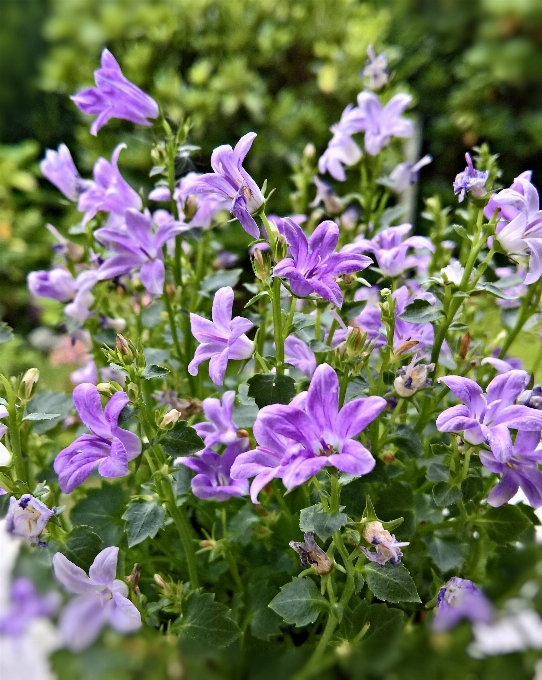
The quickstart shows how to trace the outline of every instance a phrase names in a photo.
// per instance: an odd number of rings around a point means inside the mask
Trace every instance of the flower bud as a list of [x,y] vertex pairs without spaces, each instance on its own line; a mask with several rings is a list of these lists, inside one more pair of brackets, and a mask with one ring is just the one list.
[[171,595],[172,593],[170,586],[168,585],[161,575],[157,574],[154,574],[153,579],[157,586],[163,590],[166,595]]
[[303,151],[303,153],[304,157],[310,160],[314,158],[316,154],[316,149],[313,143],[309,142],[305,147]]
[[249,434],[247,430],[243,429],[238,429],[237,433],[237,437],[242,438],[249,438],[250,435]]
[[138,388],[136,384],[132,382],[130,382],[127,386],[126,388],[126,392],[131,402],[135,402],[138,400],[139,396],[139,392]]
[[33,390],[33,386],[38,382],[39,378],[39,370],[36,368],[31,368],[26,371],[23,377],[21,382],[24,387],[24,398],[28,400],[31,395]]
[[289,245],[285,238],[282,234],[278,234],[276,241],[275,258],[277,263],[279,262],[287,256]]
[[113,392],[112,385],[108,382],[97,383],[97,388],[98,392],[107,396],[111,396]]
[[0,467],[10,467],[12,460],[12,456],[8,449],[0,441]]
[[256,248],[253,255],[252,264],[255,276],[260,280],[264,282],[268,280],[271,275],[271,265],[269,251],[263,251],[259,248]]
[[461,359],[465,359],[470,345],[471,340],[471,336],[468,331],[462,338],[460,344],[458,354]]
[[367,336],[362,329],[358,327],[354,327],[348,335],[346,340],[346,344],[345,348],[347,355],[351,358],[357,356],[362,352],[365,345]]
[[117,334],[116,339],[116,343],[115,343],[117,351],[121,356],[126,358],[129,362],[133,361],[134,355],[130,348],[127,340],[121,334]]
[[171,424],[175,424],[181,417],[181,413],[176,409],[172,409],[166,413],[161,420],[158,428],[166,430]]

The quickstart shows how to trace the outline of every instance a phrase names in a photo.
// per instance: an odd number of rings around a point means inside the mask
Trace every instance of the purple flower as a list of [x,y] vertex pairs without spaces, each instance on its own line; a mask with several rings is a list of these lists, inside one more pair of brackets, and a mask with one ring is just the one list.
[[43,175],[67,197],[70,201],[77,201],[82,193],[88,189],[92,183],[81,178],[76,168],[68,148],[65,144],[60,144],[57,151],[47,149],[45,157],[40,164],[40,168]]
[[[495,210],[499,209],[498,220],[506,223],[510,222],[521,213],[523,205],[521,199],[512,200],[510,202],[506,200],[507,195],[510,198],[509,192],[515,192],[524,197],[532,190],[527,186],[531,183],[532,175],[532,171],[523,171],[514,181],[503,195],[503,191],[492,194],[484,210],[484,216],[489,220],[493,217]],[[505,201],[498,200],[504,197]]]
[[238,427],[233,421],[232,417],[235,395],[235,391],[226,391],[222,397],[222,404],[218,398],[208,398],[203,400],[202,406],[207,422],[197,423],[193,426],[197,433],[204,441],[206,448],[210,448],[217,444],[229,445],[238,439]]
[[125,212],[126,230],[121,231],[116,229],[102,228],[95,232],[95,238],[116,253],[101,265],[98,271],[98,275],[101,280],[114,278],[126,274],[135,269],[139,269],[142,284],[152,294],[160,295],[163,291],[165,276],[165,271],[162,248],[171,239],[186,230],[185,226],[173,221],[162,223],[153,233],[153,225],[150,215],[130,209]]
[[198,473],[191,481],[192,491],[196,497],[206,500],[226,501],[233,496],[244,496],[248,494],[248,482],[244,480],[235,480],[231,478],[230,473],[232,465],[238,456],[248,448],[248,439],[242,438],[228,445],[223,453],[219,454],[207,448],[195,457],[179,457],[174,461],[174,465],[184,465]]
[[363,91],[357,96],[358,106],[351,111],[352,132],[365,132],[365,149],[370,155],[375,156],[386,146],[390,143],[392,137],[407,138],[412,136],[413,132],[412,122],[400,116],[410,103],[412,98],[405,94],[396,94],[384,107],[373,92]]
[[510,455],[505,462],[498,461],[490,452],[480,451],[480,459],[484,466],[493,472],[502,475],[501,479],[491,492],[488,498],[489,506],[498,507],[510,501],[521,487],[530,505],[534,508],[542,507],[542,474],[538,468],[538,463],[542,461],[542,449],[538,448],[540,441],[540,432],[530,431],[518,431]]
[[6,527],[8,532],[17,537],[28,540],[34,544],[41,544],[39,538],[49,520],[56,512],[50,509],[38,499],[29,494],[25,494],[18,500],[11,496],[6,521]]
[[223,287],[218,290],[215,295],[212,308],[212,322],[191,312],[190,317],[192,334],[200,344],[195,353],[194,357],[188,366],[188,370],[191,375],[197,375],[199,364],[210,358],[209,373],[211,379],[215,385],[222,385],[229,359],[242,360],[250,358],[254,350],[254,343],[246,337],[245,333],[253,326],[252,322],[241,317],[232,318],[232,314],[234,294],[232,287]]
[[70,650],[76,652],[85,649],[97,639],[102,628],[108,624],[119,633],[128,633],[141,627],[141,616],[137,609],[127,597],[129,591],[125,582],[115,578],[116,574],[119,548],[109,546],[98,554],[90,568],[88,577],[83,570],[71,562],[62,553],[56,553],[53,558],[53,565],[55,576],[66,589],[77,596],[69,602],[60,615],[59,628],[65,644]]
[[122,477],[128,473],[128,463],[141,453],[141,443],[137,435],[118,426],[118,419],[121,411],[128,404],[129,400],[125,392],[115,392],[102,412],[99,392],[93,384],[84,383],[75,387],[73,394],[74,403],[80,417],[91,433],[83,435],[58,454],[54,462],[54,470],[59,476],[60,487],[64,493],[70,493],[82,483],[97,468],[100,475],[104,477]]
[[291,335],[286,338],[284,345],[285,353],[285,361],[301,371],[310,380],[316,368],[316,358],[313,352],[305,342],[295,336]]
[[290,257],[284,258],[274,267],[273,275],[288,279],[293,293],[298,296],[303,297],[316,293],[333,304],[340,307],[343,300],[342,292],[334,277],[363,270],[372,263],[369,257],[361,255],[334,252],[339,236],[339,229],[335,222],[328,220],[320,223],[309,239],[300,227],[292,219],[284,218],[284,234],[290,246]]
[[416,163],[408,162],[404,162],[397,165],[390,175],[389,180],[392,190],[397,193],[403,193],[410,185],[415,184],[418,178],[419,170],[433,161],[431,155],[426,155]]
[[489,176],[489,171],[479,171],[475,169],[469,153],[465,154],[467,165],[465,170],[457,175],[453,183],[454,193],[459,195],[459,202],[463,201],[466,193],[471,193],[474,198],[481,198],[487,193],[485,184]]
[[99,158],[95,164],[93,170],[94,181],[90,184],[89,188],[80,195],[78,206],[78,210],[85,213],[83,220],[84,226],[100,211],[110,212],[116,215],[122,216],[126,210],[132,208],[139,211],[142,206],[141,198],[137,192],[131,188],[121,175],[117,165],[121,150],[126,148],[126,144],[120,143],[113,152],[111,162],[103,158]]
[[84,366],[74,371],[70,375],[70,379],[73,384],[76,385],[84,383],[88,383],[97,384],[98,380],[98,373],[96,365],[93,360],[89,360]]
[[445,631],[454,627],[463,619],[467,619],[473,622],[480,622],[489,623],[493,618],[493,609],[491,604],[485,596],[471,581],[457,577],[452,577],[445,586],[441,588],[437,596],[437,611],[432,625],[433,631]]
[[153,99],[124,77],[118,63],[109,50],[104,49],[101,56],[101,67],[94,72],[96,87],[85,89],[70,97],[84,114],[98,115],[97,119],[92,123],[90,130],[92,135],[97,135],[98,131],[112,118],[124,119],[140,125],[150,126],[149,118],[156,118],[159,114],[158,104]]
[[62,269],[54,269],[50,271],[37,271],[29,273],[27,280],[28,287],[30,291],[34,296],[48,298],[56,300],[60,302],[67,302],[71,300],[75,297],[77,290],[77,285],[75,279],[69,271]]
[[282,477],[284,486],[289,490],[305,482],[327,465],[357,477],[369,473],[375,465],[375,460],[368,450],[359,442],[353,439],[379,415],[386,405],[384,398],[374,396],[356,399],[339,409],[339,381],[335,372],[328,364],[322,364],[316,370],[307,393],[293,405],[276,404],[262,408],[259,412],[253,431],[258,445],[256,449],[240,455],[232,467],[232,478],[239,479],[256,477],[251,489],[251,496],[254,500],[261,489],[274,477]]
[[500,215],[501,219],[497,222],[496,237],[503,249],[510,254],[529,255],[529,270],[523,282],[527,285],[538,281],[542,275],[542,210],[540,210],[538,191],[526,177],[528,173],[524,173],[517,178],[512,186],[493,195],[488,204],[493,210],[497,207],[501,209]]
[[367,52],[369,58],[361,74],[364,77],[370,78],[370,87],[374,90],[378,90],[382,88],[388,83],[389,77],[389,73],[387,69],[387,57],[383,52],[377,56],[372,45],[369,45]]
[[[522,370],[522,361],[519,359],[506,356],[505,359],[499,359],[498,356],[500,352],[500,348],[496,347],[491,354],[494,356],[483,358],[480,365],[491,365],[499,374],[508,372],[515,369]],[[517,403],[522,403],[519,399]]]
[[41,595],[37,593],[31,580],[26,577],[20,577],[15,579],[11,585],[11,601],[8,607],[0,616],[0,636],[6,635],[19,637],[24,634],[34,619],[41,617],[49,617],[55,613],[60,603],[59,593],[51,592]]
[[341,199],[337,196],[330,185],[323,181],[316,175],[313,180],[317,190],[315,198],[309,205],[309,207],[317,207],[322,201],[325,211],[330,215],[336,215],[342,212],[342,208],[343,208]]
[[363,530],[363,538],[370,544],[376,547],[375,552],[371,551],[364,547],[360,546],[361,552],[371,561],[383,566],[389,562],[390,565],[395,566],[400,563],[403,556],[400,548],[408,546],[410,542],[400,542],[396,541],[395,536],[391,535],[384,527],[381,522],[375,521],[367,523]]
[[342,249],[343,253],[363,252],[367,251],[373,253],[380,269],[384,275],[393,278],[399,276],[405,269],[417,266],[418,256],[407,257],[408,248],[425,249],[433,252],[435,248],[429,239],[421,236],[411,236],[402,240],[412,229],[412,225],[406,223],[395,227],[388,227],[376,235],[370,240],[359,238]]
[[356,142],[351,138],[351,134],[359,130],[351,124],[352,112],[357,110],[352,105],[348,105],[345,109],[338,124],[333,125],[330,129],[333,135],[324,154],[320,158],[318,164],[318,169],[321,174],[329,173],[332,177],[338,181],[345,181],[346,177],[343,165],[350,166],[355,165],[360,159],[362,154],[360,149]]
[[476,445],[486,442],[490,447],[496,461],[505,464],[513,455],[513,446],[509,429],[539,433],[542,429],[542,413],[523,405],[518,405],[514,403],[529,381],[529,376],[525,371],[513,370],[506,373],[498,375],[489,383],[485,396],[479,384],[470,379],[458,376],[439,378],[464,404],[448,408],[439,415],[436,422],[437,430],[444,432],[456,432],[463,431],[463,437],[467,442]]
[[260,229],[251,215],[260,209],[264,202],[264,197],[254,180],[244,169],[242,164],[256,136],[255,132],[249,132],[239,140],[234,149],[229,145],[222,145],[214,150],[211,157],[211,165],[214,171],[197,177],[186,185],[183,191],[186,195],[195,194],[213,195],[230,202],[230,211],[239,221],[245,231],[255,238],[260,238]]

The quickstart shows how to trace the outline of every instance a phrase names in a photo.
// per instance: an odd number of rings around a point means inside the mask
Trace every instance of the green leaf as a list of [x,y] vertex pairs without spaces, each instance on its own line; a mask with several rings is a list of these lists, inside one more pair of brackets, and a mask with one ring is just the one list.
[[222,287],[228,286],[235,288],[239,280],[243,270],[239,268],[236,269],[222,270],[206,276],[202,281],[200,287],[200,294],[206,297],[212,297],[215,292]]
[[431,323],[445,316],[442,310],[435,306],[435,304],[422,299],[418,299],[411,302],[399,316],[400,319],[409,323],[413,323],[417,324],[424,323]]
[[320,503],[301,510],[299,523],[300,529],[304,532],[315,532],[321,540],[325,541],[334,533],[342,528],[347,523],[347,515],[341,512],[324,512],[322,505]]
[[259,408],[276,403],[283,404],[288,404],[295,395],[295,382],[292,377],[284,375],[267,373],[269,374],[257,374],[253,376],[247,381],[249,385],[248,397],[253,397]]
[[10,326],[6,323],[0,321],[0,344],[8,342],[13,339],[13,332]]
[[269,602],[274,595],[275,589],[261,582],[249,583],[247,591],[251,614],[250,627],[252,635],[258,639],[263,640],[267,640],[280,634],[281,617],[268,606]]
[[431,557],[439,569],[444,572],[457,568],[463,563],[464,557],[460,545],[453,540],[448,540],[434,536],[428,540],[428,553]]
[[54,419],[61,417],[61,415],[57,413],[39,413],[30,413],[24,416],[22,420],[25,421],[36,421],[34,422],[46,421]]
[[252,540],[254,526],[259,523],[259,517],[254,511],[252,505],[246,505],[243,509],[235,514],[229,521],[227,527],[227,540],[229,544],[247,545]]
[[145,367],[145,368],[142,372],[141,377],[146,380],[156,378],[164,378],[169,373],[169,369],[155,364],[150,365]]
[[[367,621],[370,625],[366,635],[362,639],[358,645],[352,658],[353,663],[359,667],[361,662],[365,668],[370,668],[376,671],[388,669],[400,653],[401,644],[398,644],[403,628],[404,612],[396,608],[389,607],[384,604],[371,604],[367,612]],[[377,677],[383,677],[379,672]],[[370,677],[376,677],[372,673]]]
[[456,503],[462,498],[462,493],[460,488],[444,481],[437,482],[432,490],[432,493],[435,504],[439,507],[447,507]]
[[154,537],[160,528],[164,525],[165,517],[165,510],[163,506],[155,501],[134,500],[130,502],[126,511],[122,517],[126,522],[126,529],[128,540],[128,545],[130,548],[140,543],[148,537]]
[[405,425],[399,425],[393,434],[388,439],[388,441],[396,446],[401,451],[405,452],[410,457],[420,457],[423,453],[423,445],[419,436],[409,427]]
[[478,284],[475,289],[477,291],[483,291],[487,292],[496,297],[500,299],[509,300],[516,299],[515,296],[508,295],[503,291],[501,287],[493,283],[488,282],[484,282]]
[[175,424],[174,428],[164,433],[160,440],[160,442],[166,454],[174,458],[181,456],[188,456],[200,451],[205,448],[204,442],[199,436],[194,428],[188,426],[187,421],[181,420]]
[[460,225],[454,224],[452,226],[455,232],[463,239],[472,240],[469,236],[468,233],[464,227]]
[[395,566],[386,565],[382,566],[373,563],[369,563],[364,570],[364,574],[369,588],[377,598],[393,603],[406,602],[421,602],[413,580],[408,571],[402,564]]
[[5,494],[0,495],[0,519],[3,519],[5,516],[7,514],[10,502],[10,494],[7,493]]
[[315,325],[315,318],[313,315],[305,314],[299,312],[295,312],[292,324],[293,328],[298,331],[304,328],[311,327]]
[[87,572],[97,554],[102,550],[102,539],[92,531],[91,527],[82,525],[76,527],[65,537],[63,541],[51,541],[48,548],[53,552],[60,552],[66,556],[66,558]]
[[37,434],[43,434],[52,429],[68,415],[73,408],[73,401],[71,396],[60,392],[53,392],[45,390],[36,394],[28,403],[26,409],[27,420],[32,413],[45,414],[58,414],[57,416],[49,419],[36,422],[32,429]]
[[332,350],[333,348],[326,344],[318,340],[314,339],[309,341],[309,348],[315,353],[326,353]]
[[470,475],[461,483],[461,488],[464,500],[467,501],[473,499],[475,496],[483,491],[483,482],[481,477],[477,475]]
[[297,627],[302,627],[314,622],[317,618],[320,612],[328,607],[329,603],[320,593],[313,581],[308,578],[294,578],[292,582],[281,587],[281,592],[269,603],[269,607],[279,615],[287,624],[293,624]]
[[502,544],[517,540],[524,531],[531,526],[531,523],[524,513],[514,505],[506,505],[500,507],[492,508],[488,508],[482,517],[476,520],[476,524],[482,524],[486,530],[490,538],[497,543]]
[[103,547],[118,546],[124,532],[125,526],[122,516],[126,506],[126,497],[125,493],[120,485],[104,483],[101,488],[89,490],[86,497],[73,507],[70,514],[71,521],[76,525],[89,525],[103,541]]
[[433,462],[429,465],[427,469],[426,476],[429,481],[435,482],[448,481],[450,476],[450,471],[448,466],[440,463]]
[[269,292],[265,290],[261,291],[254,296],[245,304],[244,309],[248,308],[250,306],[259,300],[265,297],[270,298]]
[[199,654],[212,651],[217,648],[223,648],[235,641],[241,634],[239,627],[231,617],[231,612],[225,605],[214,601],[215,595],[210,593],[192,592],[183,603],[181,620],[177,630],[181,649],[186,654]]

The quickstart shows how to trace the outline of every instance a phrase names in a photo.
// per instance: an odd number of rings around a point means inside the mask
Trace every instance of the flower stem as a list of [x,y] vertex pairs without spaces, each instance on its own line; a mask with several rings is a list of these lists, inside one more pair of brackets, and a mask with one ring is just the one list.
[[273,319],[273,325],[276,356],[276,370],[278,375],[284,374],[284,339],[282,323],[282,313],[280,301],[280,294],[281,282],[279,277],[274,277],[273,282],[272,297]]
[[20,435],[20,425],[17,412],[16,399],[12,384],[5,376],[0,375],[0,379],[5,389],[7,400],[7,407],[9,419],[9,425],[8,430],[13,461],[16,476],[18,480],[24,483],[28,486],[28,478],[26,465],[23,458]]
[[509,331],[506,339],[500,351],[499,358],[503,359],[516,338],[532,315],[538,312],[539,308],[539,302],[541,291],[541,278],[531,289],[522,301],[514,327]]

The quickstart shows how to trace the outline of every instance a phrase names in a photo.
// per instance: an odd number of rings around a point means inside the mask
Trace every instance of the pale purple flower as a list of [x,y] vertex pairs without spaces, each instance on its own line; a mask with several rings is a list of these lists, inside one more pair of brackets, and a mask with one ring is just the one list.
[[[522,203],[520,198],[519,205],[517,201],[507,202],[509,201],[501,202],[499,199],[503,191],[492,194],[484,210],[484,216],[489,220],[493,217],[495,210],[499,209],[498,218],[498,222],[502,221],[506,223],[510,222],[521,213]],[[526,188],[530,192],[529,184],[531,184],[532,175],[532,171],[525,171],[515,178],[513,184],[506,190],[505,199],[509,191],[518,193],[525,198],[526,192]]]
[[45,545],[40,542],[39,537],[44,530],[46,525],[50,518],[54,516],[55,511],[50,509],[38,499],[29,494],[25,494],[18,500],[11,496],[6,521],[6,528],[8,532],[14,536],[27,540],[36,545]]
[[387,401],[377,396],[355,399],[339,409],[339,382],[336,372],[327,364],[322,364],[316,369],[307,393],[293,405],[274,404],[260,409],[253,431],[258,445],[256,449],[242,454],[236,459],[231,472],[233,478],[244,479],[255,477],[251,490],[251,496],[254,501],[259,491],[274,477],[281,477],[285,487],[289,490],[302,484],[326,466],[331,466],[346,473],[358,476],[367,474],[374,468],[375,460],[369,451],[354,438],[383,411]]
[[87,224],[99,211],[109,212],[118,216],[124,215],[125,210],[130,209],[140,210],[142,206],[142,200],[138,193],[124,180],[118,168],[118,161],[121,150],[126,148],[126,144],[120,143],[113,152],[111,162],[101,157],[96,162],[93,169],[94,181],[90,185],[80,196],[78,204],[78,211],[85,213],[83,225]]
[[[0,404],[0,419],[2,419],[8,417],[9,415],[7,408],[4,405]],[[0,439],[1,439],[7,430],[7,426],[2,423],[0,423]]]
[[499,267],[495,268],[495,273],[499,279],[501,285],[507,279],[511,282],[507,288],[501,287],[503,293],[508,297],[504,298],[497,298],[496,301],[499,306],[506,309],[511,308],[517,308],[521,304],[521,300],[526,294],[528,289],[525,280],[527,273],[527,268],[523,263],[519,263],[516,268],[510,267]]
[[470,193],[475,198],[481,198],[487,193],[485,185],[489,176],[489,172],[476,170],[473,164],[470,154],[466,153],[465,155],[467,166],[465,170],[457,175],[453,183],[454,192],[458,197],[459,203],[464,200],[466,193]]
[[398,395],[404,398],[407,398],[414,395],[418,390],[430,387],[432,383],[432,379],[428,378],[429,373],[434,370],[435,364],[429,364],[419,363],[423,357],[414,355],[410,363],[406,366],[402,367],[397,370],[397,376],[394,381],[394,387]]
[[488,500],[489,506],[498,507],[510,501],[521,487],[530,505],[534,508],[542,507],[542,474],[539,470],[538,465],[542,460],[542,450],[539,446],[540,442],[540,432],[519,430],[511,450],[511,455],[504,461],[496,460],[495,456],[486,451],[480,451],[480,459],[483,465],[493,472],[501,475],[501,479],[491,491]]
[[338,215],[342,210],[342,201],[335,193],[330,185],[323,181],[316,175],[313,180],[317,190],[315,198],[309,205],[309,207],[316,207],[321,203],[323,203],[325,211],[330,215]]
[[142,284],[152,294],[159,295],[163,292],[165,273],[162,248],[169,241],[179,234],[186,230],[186,226],[173,221],[163,223],[154,231],[150,214],[138,212],[130,209],[125,212],[126,230],[120,230],[104,228],[97,230],[94,235],[97,240],[105,245],[116,254],[109,258],[99,267],[98,275],[101,280],[110,279],[127,274],[133,270],[139,270]]
[[48,298],[56,300],[60,302],[67,302],[71,300],[75,297],[77,290],[77,285],[75,280],[71,273],[67,270],[58,268],[50,271],[37,271],[29,273],[27,279],[28,288],[34,296]]
[[425,166],[432,162],[432,158],[430,155],[426,155],[417,162],[418,163],[406,162],[398,164],[389,176],[389,184],[393,191],[397,193],[402,193],[411,185],[415,184],[418,179],[419,171]]
[[524,371],[514,370],[496,376],[489,384],[485,396],[481,387],[471,379],[458,376],[450,376],[439,378],[464,404],[451,407],[442,412],[436,420],[437,430],[444,432],[463,432],[463,438],[468,442],[475,445],[486,443],[490,446],[496,461],[505,464],[513,455],[513,445],[509,428],[523,431],[540,433],[542,429],[542,413],[523,405],[513,403],[524,390],[529,380],[528,374]]
[[432,252],[436,249],[428,238],[420,236],[411,236],[402,240],[412,229],[412,225],[407,223],[398,226],[386,228],[369,240],[357,237],[353,243],[347,245],[340,251],[344,253],[365,252],[373,253],[378,266],[384,275],[393,278],[399,276],[405,269],[416,267],[419,259],[419,255],[407,257],[407,253],[410,248],[428,250]]
[[90,568],[88,576],[82,569],[71,562],[62,553],[56,553],[53,558],[54,573],[59,582],[71,593],[78,595],[71,600],[61,613],[59,621],[59,628],[66,647],[72,651],[77,652],[87,648],[97,639],[103,627],[108,624],[119,633],[128,633],[142,627],[140,612],[127,597],[129,592],[127,584],[116,577],[119,547],[108,547],[98,554]]
[[326,150],[319,160],[318,165],[319,172],[324,175],[327,171],[336,181],[345,181],[346,177],[345,171],[343,166],[351,166],[356,164],[360,159],[362,154],[360,148],[352,138],[351,135],[359,130],[351,123],[352,112],[355,110],[350,103],[344,110],[339,122],[331,126],[330,130],[334,134]]
[[490,365],[500,374],[509,372],[516,369],[520,370],[523,368],[521,359],[506,357],[503,359],[499,359],[500,348],[497,347],[492,353],[493,356],[482,359],[481,365]]
[[379,521],[367,522],[363,529],[363,538],[370,544],[375,547],[375,551],[371,551],[363,546],[359,546],[362,553],[371,561],[383,566],[388,562],[392,566],[398,565],[401,561],[403,554],[400,548],[408,546],[410,542],[398,542],[395,538],[395,536],[390,534]]
[[364,77],[370,78],[370,82],[369,86],[375,91],[383,88],[388,83],[389,77],[389,73],[387,67],[387,57],[383,52],[377,56],[372,45],[369,45],[367,52],[369,58],[361,74]]
[[59,476],[60,487],[64,493],[70,493],[81,484],[96,468],[101,476],[110,478],[128,475],[128,463],[141,453],[141,442],[136,434],[121,428],[118,424],[118,418],[123,408],[130,402],[125,392],[115,392],[102,412],[100,397],[97,387],[86,382],[75,387],[73,394],[74,403],[82,421],[90,429],[90,434],[84,434],[58,454],[54,462],[54,470]]
[[437,610],[432,625],[433,631],[446,631],[456,626],[463,618],[475,622],[489,623],[493,618],[493,607],[486,597],[471,581],[457,577],[452,577],[439,591],[437,598]]
[[94,297],[91,292],[92,289],[98,280],[98,273],[96,269],[82,272],[78,275],[75,281],[76,291],[74,298],[65,308],[65,314],[73,318],[78,321],[83,322],[91,315],[90,308],[94,302]]
[[540,210],[538,191],[525,176],[530,173],[522,173],[515,181],[511,188],[503,190],[493,195],[490,200],[491,208],[501,207],[500,218],[497,224],[496,237],[503,249],[510,254],[529,255],[529,270],[523,282],[527,285],[538,281],[542,275],[542,210]]
[[235,480],[231,478],[230,473],[232,465],[238,456],[248,448],[248,438],[242,438],[227,445],[223,453],[219,454],[207,448],[194,457],[179,457],[174,461],[174,465],[183,465],[198,473],[191,481],[192,492],[196,497],[206,500],[226,501],[235,496],[247,496],[249,489],[247,480]]
[[339,237],[339,229],[335,222],[328,220],[319,224],[309,238],[293,220],[284,218],[284,234],[290,246],[290,257],[284,258],[274,267],[273,275],[288,279],[293,293],[298,296],[305,297],[315,293],[337,306],[342,306],[343,297],[340,287],[334,278],[344,274],[356,272],[364,269],[371,264],[370,258],[359,254],[334,253]]
[[91,359],[82,367],[74,371],[70,375],[70,381],[75,385],[83,383],[88,383],[97,384],[98,380],[98,373],[97,368],[95,362]]
[[229,359],[242,360],[250,358],[254,350],[254,344],[245,334],[254,325],[250,321],[241,317],[232,318],[234,294],[232,287],[222,287],[215,294],[212,309],[212,321],[191,312],[190,317],[192,334],[200,344],[196,350],[194,357],[188,366],[188,372],[192,375],[197,375],[199,364],[210,358],[209,373],[211,379],[215,385],[222,385]]
[[377,155],[382,149],[390,143],[392,137],[407,138],[411,137],[413,133],[413,125],[411,121],[401,116],[412,100],[411,96],[406,94],[397,94],[383,107],[377,95],[372,92],[364,91],[357,96],[358,106],[350,112],[354,132],[365,132],[365,151],[373,156]]
[[104,49],[101,56],[101,67],[94,72],[96,87],[82,90],[70,98],[84,114],[99,115],[91,126],[90,131],[92,135],[97,135],[98,131],[112,118],[124,119],[143,126],[147,126],[151,124],[148,119],[157,118],[159,114],[159,109],[157,103],[124,76],[117,61],[108,49]]
[[10,601],[9,605],[0,615],[0,636],[21,636],[26,632],[33,621],[37,618],[52,616],[56,611],[60,603],[60,595],[56,592],[51,592],[41,595],[37,592],[31,580],[26,577],[18,577],[11,583]]
[[40,168],[43,175],[67,197],[70,201],[77,201],[82,193],[88,189],[93,183],[89,181],[81,178],[76,168],[69,150],[65,144],[60,144],[57,151],[47,149],[45,157],[40,164]]
[[238,439],[238,427],[233,421],[233,408],[235,400],[235,391],[227,391],[222,395],[222,400],[215,398],[207,398],[202,401],[202,408],[207,422],[197,423],[193,426],[197,433],[204,441],[206,448],[210,448],[217,444],[229,445]]
[[521,393],[517,399],[517,403],[539,410],[542,410],[542,389],[539,385],[535,385],[531,390],[527,390]]
[[229,210],[239,221],[245,231],[255,238],[260,238],[260,230],[252,215],[260,209],[264,202],[264,198],[256,183],[243,167],[242,164],[256,136],[255,132],[249,132],[239,140],[234,149],[229,145],[222,145],[214,150],[211,157],[211,165],[214,172],[195,177],[193,181],[187,182],[183,190],[185,195],[198,194],[211,195],[230,202]]
[[310,380],[316,368],[317,363],[315,355],[306,343],[302,340],[293,335],[289,335],[285,340],[284,346],[286,363],[290,364],[302,372]]

